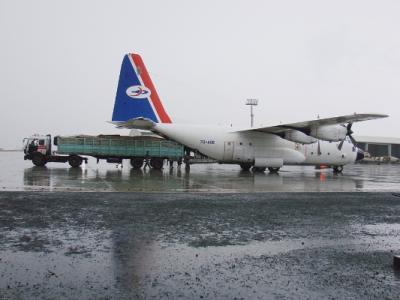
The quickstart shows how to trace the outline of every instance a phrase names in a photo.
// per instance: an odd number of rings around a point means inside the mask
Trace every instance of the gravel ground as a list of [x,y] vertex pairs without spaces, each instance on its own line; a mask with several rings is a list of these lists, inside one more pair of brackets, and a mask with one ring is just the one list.
[[0,197],[0,299],[64,298],[107,299],[158,298],[207,299],[275,299],[398,299],[400,295],[400,274],[392,268],[393,255],[400,253],[400,196],[390,193],[250,193],[229,194],[181,193],[127,193],[1,192]]

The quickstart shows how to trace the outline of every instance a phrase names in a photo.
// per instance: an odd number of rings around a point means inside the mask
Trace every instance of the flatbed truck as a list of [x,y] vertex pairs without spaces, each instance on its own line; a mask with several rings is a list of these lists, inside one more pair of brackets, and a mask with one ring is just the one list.
[[103,159],[110,163],[121,163],[125,159],[129,159],[133,168],[138,169],[142,167],[144,163],[148,163],[153,169],[162,169],[164,164],[164,159],[171,162],[176,161],[181,164],[185,156],[185,150],[184,146],[173,141],[167,140],[160,137],[150,136],[133,136],[107,135],[91,136],[87,135],[69,136],[54,136],[54,146],[57,146],[57,150],[53,151],[51,135],[34,135],[24,139],[24,160],[31,160],[34,165],[39,166],[45,166],[48,162],[69,163],[71,167],[79,167],[83,162],[87,163],[88,158],[84,156],[90,156],[96,158],[98,162]]

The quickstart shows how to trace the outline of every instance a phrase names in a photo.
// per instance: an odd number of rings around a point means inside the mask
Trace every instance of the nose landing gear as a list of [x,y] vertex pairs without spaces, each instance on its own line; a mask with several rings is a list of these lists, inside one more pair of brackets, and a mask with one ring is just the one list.
[[336,173],[342,173],[343,169],[343,166],[333,166],[333,169],[334,173],[338,174]]
[[243,172],[244,171],[249,171],[252,166],[252,164],[246,163],[241,163],[240,166]]

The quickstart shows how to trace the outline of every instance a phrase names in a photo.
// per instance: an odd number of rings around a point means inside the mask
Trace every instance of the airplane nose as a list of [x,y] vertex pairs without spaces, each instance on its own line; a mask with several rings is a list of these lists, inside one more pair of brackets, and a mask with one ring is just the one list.
[[356,161],[360,161],[361,160],[365,157],[364,152],[363,150],[359,149],[357,149],[357,152]]

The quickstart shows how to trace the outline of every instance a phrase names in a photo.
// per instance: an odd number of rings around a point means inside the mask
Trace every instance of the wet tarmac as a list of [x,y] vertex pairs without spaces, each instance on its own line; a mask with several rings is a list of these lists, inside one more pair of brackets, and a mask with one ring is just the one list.
[[369,191],[400,191],[400,165],[346,165],[342,174],[334,174],[331,169],[317,170],[309,166],[284,166],[278,174],[242,172],[238,165],[221,165],[217,164],[201,165],[192,165],[189,173],[183,166],[180,170],[175,164],[173,170],[166,166],[163,171],[158,171],[146,169],[137,171],[130,168],[127,160],[122,169],[114,164],[108,164],[104,162],[96,163],[95,159],[89,159],[89,163],[81,168],[76,169],[70,168],[68,164],[49,163],[46,167],[34,167],[30,161],[24,161],[22,152],[0,152],[0,190],[24,191],[107,191],[172,192],[211,192],[215,193],[250,192],[338,192]]
[[218,299],[398,299],[400,294],[400,273],[392,267],[393,256],[400,253],[400,219],[399,166],[347,166],[344,174],[334,175],[331,170],[315,170],[309,167],[285,167],[279,175],[241,173],[236,166],[206,165],[193,166],[189,172],[175,168],[171,170],[134,172],[126,166],[121,170],[112,165],[91,163],[83,168],[74,171],[64,164],[51,164],[46,168],[35,168],[19,158],[20,153],[0,153],[0,252],[0,299]]
[[400,275],[392,267],[393,255],[400,252],[400,198],[390,193],[254,193],[250,194],[162,193],[121,193],[1,192],[0,197],[0,295],[6,299],[59,299],[147,299],[151,298],[218,299],[398,299],[400,292]]

